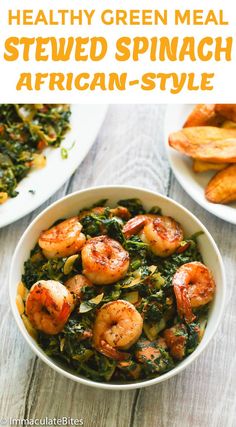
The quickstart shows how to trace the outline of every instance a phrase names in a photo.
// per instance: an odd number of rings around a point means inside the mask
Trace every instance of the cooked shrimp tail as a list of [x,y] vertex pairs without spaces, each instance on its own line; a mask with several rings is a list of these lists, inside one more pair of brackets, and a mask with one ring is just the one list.
[[211,272],[205,265],[200,262],[191,262],[181,266],[176,272],[172,281],[177,304],[177,309],[180,317],[185,319],[187,323],[191,323],[196,317],[191,309],[200,307],[209,303],[213,299],[215,291],[215,283]]

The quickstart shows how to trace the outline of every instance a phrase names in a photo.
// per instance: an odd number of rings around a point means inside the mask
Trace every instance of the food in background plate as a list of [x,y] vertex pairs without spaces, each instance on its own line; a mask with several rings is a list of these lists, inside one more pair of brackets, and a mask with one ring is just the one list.
[[228,203],[232,201],[236,200],[236,163],[219,172],[212,178],[205,189],[205,194],[208,201],[215,203]]
[[227,204],[236,200],[235,180],[236,146],[236,105],[232,104],[199,104],[193,110],[186,121],[182,130],[170,134],[169,139],[169,145],[189,157],[193,158],[193,171],[197,173],[212,171],[219,171],[209,182],[205,191],[205,195],[208,201],[215,203]]
[[46,166],[46,158],[42,150],[48,146],[58,147],[66,132],[69,128],[70,110],[70,106],[60,104],[56,105],[52,104],[0,104],[0,204],[5,202],[9,198],[17,196],[16,188],[19,182],[28,174],[31,169],[40,168]]
[[25,262],[22,280],[18,288],[17,307],[27,330],[49,356],[59,361],[76,373],[96,381],[117,382],[154,378],[172,369],[183,359],[193,352],[201,340],[206,326],[209,306],[215,294],[215,283],[210,271],[204,264],[198,248],[197,239],[198,233],[190,237],[184,236],[183,227],[174,219],[163,215],[157,207],[152,208],[150,212],[146,212],[139,199],[119,200],[116,208],[105,207],[106,200],[97,202],[95,207],[83,209],[78,215],[68,219],[61,219],[48,230],[41,232],[37,244],[31,252],[30,258]]

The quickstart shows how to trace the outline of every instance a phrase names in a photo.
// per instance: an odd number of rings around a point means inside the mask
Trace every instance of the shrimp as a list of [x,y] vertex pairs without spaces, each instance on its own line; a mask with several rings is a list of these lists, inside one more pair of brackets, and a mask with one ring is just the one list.
[[38,243],[40,247],[41,247],[46,258],[50,259],[53,258],[60,258],[69,256],[79,252],[84,244],[86,239],[83,233],[81,233],[82,226],[79,221],[77,217],[73,217],[62,222],[46,231],[43,231],[40,235]]
[[[171,355],[174,359],[181,360],[187,355],[187,347],[189,336],[187,328],[185,324],[181,323],[177,323],[177,324],[168,329],[167,329],[163,332],[163,336],[165,340],[167,346]],[[198,342],[200,341],[200,329],[198,325],[194,325],[192,331],[194,331],[194,334]]]
[[160,337],[156,340],[151,342],[151,341],[145,339],[141,339],[136,345],[135,357],[138,362],[144,365],[150,372],[155,373],[162,373],[170,369],[173,363],[167,352],[167,347],[166,343],[164,339]]
[[74,307],[74,300],[72,295],[66,287],[59,282],[52,280],[43,280],[36,282],[30,290],[26,302],[26,313],[33,327],[38,330],[50,335],[58,334],[64,327]]
[[144,215],[139,215],[133,218],[125,224],[123,228],[123,232],[126,238],[128,238],[135,234],[139,233],[141,240],[149,245],[151,251],[156,255],[160,257],[166,257],[174,253],[178,248],[180,244],[183,239],[183,231],[179,223],[178,223],[172,218],[167,216],[163,216],[148,214]]
[[187,323],[191,323],[197,317],[192,313],[192,308],[197,308],[207,304],[213,299],[215,291],[215,282],[211,272],[205,265],[200,262],[192,262],[182,265],[174,274],[172,282],[177,303],[177,309],[180,316],[185,319]]
[[84,246],[81,252],[82,256],[83,274],[96,285],[109,285],[121,279],[125,276],[129,266],[129,254],[120,244],[120,243],[104,235],[89,239]]
[[93,286],[93,285],[86,277],[81,274],[77,274],[69,279],[65,282],[65,285],[70,292],[74,295],[77,302],[79,302],[81,299],[82,295],[82,291],[83,287],[88,286]]
[[127,350],[138,340],[142,332],[143,324],[143,320],[140,314],[131,303],[123,300],[115,300],[117,301],[112,301],[102,306],[99,310],[96,316],[93,331],[93,343],[97,351],[98,351],[108,357],[117,360],[124,360],[128,358],[130,354],[118,350]]
[[148,361],[152,362],[157,358],[159,358],[161,354],[160,352],[160,348],[165,350],[168,348],[164,339],[160,337],[158,340],[154,341],[150,341],[146,339],[142,339],[138,342],[137,347],[137,349],[135,353],[135,356],[138,362],[143,363],[147,363]]
[[171,355],[174,359],[181,360],[185,357],[186,353],[186,345],[188,336],[187,333],[187,329],[185,325],[183,324],[177,324],[172,327],[168,329],[167,329],[163,332],[163,336],[165,340],[166,344],[169,349]]

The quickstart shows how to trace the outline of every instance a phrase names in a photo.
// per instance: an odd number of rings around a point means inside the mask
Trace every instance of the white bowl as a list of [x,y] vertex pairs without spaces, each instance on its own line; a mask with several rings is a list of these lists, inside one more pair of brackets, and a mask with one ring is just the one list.
[[[225,297],[225,274],[222,259],[219,251],[212,237],[202,223],[189,211],[179,204],[172,200],[159,194],[140,188],[121,186],[108,186],[91,188],[74,193],[59,200],[43,211],[31,224],[26,230],[20,240],[16,248],[12,261],[10,271],[10,297],[12,310],[19,329],[27,342],[36,354],[38,356],[51,367],[68,378],[81,383],[98,388],[123,390],[139,388],[159,383],[168,379],[179,373],[194,361],[207,346],[216,331],[221,319],[222,315]],[[21,279],[24,263],[28,258],[31,250],[37,242],[39,235],[42,230],[50,227],[50,225],[60,218],[76,215],[80,209],[90,206],[100,199],[108,198],[108,204],[113,206],[119,199],[136,198],[140,198],[143,203],[145,208],[149,209],[153,206],[159,206],[162,210],[163,214],[172,216],[183,225],[185,233],[189,236],[198,231],[202,230],[205,233],[199,237],[199,247],[205,263],[212,270],[216,283],[216,294],[209,315],[208,323],[202,340],[194,352],[181,362],[173,369],[157,378],[122,384],[107,383],[97,382],[74,374],[73,372],[47,356],[37,343],[28,333],[17,310],[16,301],[17,286]]]

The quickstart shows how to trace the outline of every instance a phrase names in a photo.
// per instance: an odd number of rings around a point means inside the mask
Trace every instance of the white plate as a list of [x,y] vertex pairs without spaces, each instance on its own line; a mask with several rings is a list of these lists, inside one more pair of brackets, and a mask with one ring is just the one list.
[[[72,149],[68,153],[68,159],[63,159],[61,155],[61,148],[54,149],[49,147],[45,152],[47,159],[47,164],[45,168],[35,171],[30,172],[29,175],[20,182],[17,188],[19,192],[18,196],[9,200],[4,204],[0,206],[0,228],[9,224],[19,219],[32,211],[41,205],[57,191],[75,171],[87,154],[95,139],[105,117],[107,110],[107,105],[71,105],[72,114],[70,119],[71,129],[66,135],[65,139],[61,142],[61,147],[69,148],[73,145]],[[33,189],[35,195],[28,191]]]
[[180,184],[189,195],[200,205],[214,215],[231,223],[236,225],[236,202],[229,205],[214,204],[207,201],[204,194],[204,190],[212,176],[216,173],[214,172],[194,173],[192,169],[192,160],[183,155],[168,145],[168,137],[171,132],[180,130],[182,127],[187,117],[195,105],[189,105],[185,104],[183,105],[169,105],[166,112],[165,129],[165,140],[168,158],[172,169],[176,177]]

